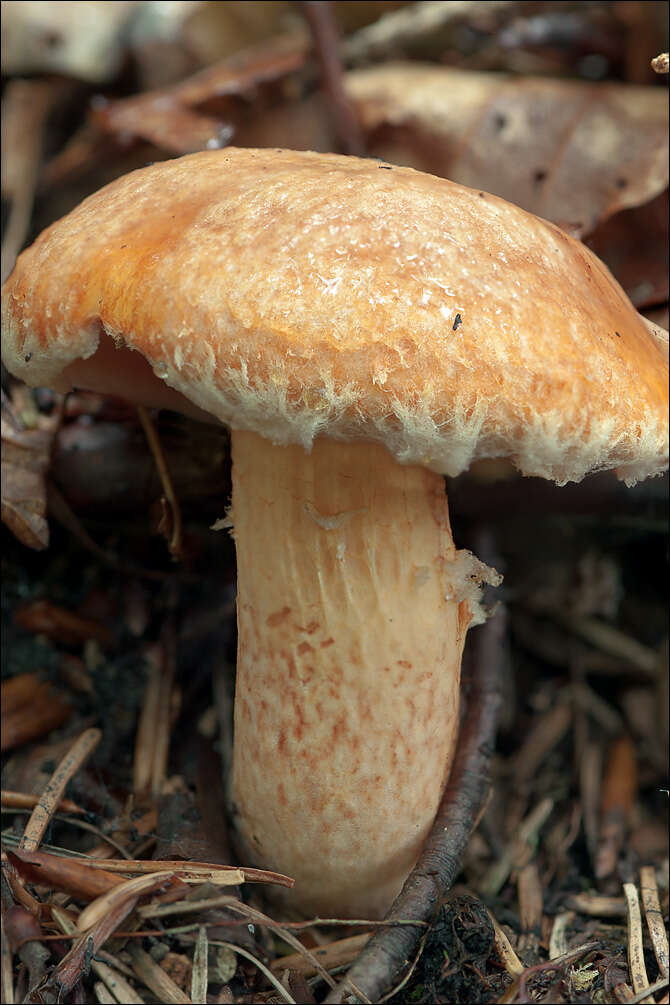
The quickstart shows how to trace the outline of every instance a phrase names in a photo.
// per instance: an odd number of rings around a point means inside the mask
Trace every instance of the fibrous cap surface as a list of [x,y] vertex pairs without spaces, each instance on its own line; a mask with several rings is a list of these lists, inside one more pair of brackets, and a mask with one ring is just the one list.
[[507,457],[523,472],[563,482],[612,467],[629,483],[667,468],[667,358],[603,263],[559,229],[495,197],[408,169],[337,155],[232,148],[196,154],[144,168],[114,181],[44,232],[20,258],[3,291],[3,358],[10,371],[34,385],[64,386],[63,370],[76,359],[92,357],[103,333],[143,354],[160,378],[230,427],[255,431],[280,444],[298,443],[308,448],[317,435],[382,442],[398,460],[456,476],[478,458]]

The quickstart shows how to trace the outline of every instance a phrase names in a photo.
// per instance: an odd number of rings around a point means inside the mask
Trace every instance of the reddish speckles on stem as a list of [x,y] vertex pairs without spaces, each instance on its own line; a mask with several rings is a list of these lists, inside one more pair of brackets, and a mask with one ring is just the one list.
[[266,620],[267,627],[276,627],[280,625],[288,618],[291,613],[291,607],[286,606],[281,609],[269,615]]
[[[438,804],[458,719],[455,713],[460,651],[457,604],[447,602],[441,558],[452,554],[442,479],[418,469],[400,467],[378,446],[317,442],[310,455],[297,448],[273,448],[252,434],[233,433],[233,473],[241,631],[258,640],[251,650],[239,647],[236,700],[250,703],[251,715],[236,715],[234,794],[239,832],[257,861],[288,872],[297,879],[291,903],[311,915],[324,910],[378,916],[396,894],[412,864]],[[314,510],[325,515],[356,513],[341,528],[325,528],[309,515]],[[414,568],[434,570],[417,589]],[[256,847],[249,838],[251,832],[260,836]]]

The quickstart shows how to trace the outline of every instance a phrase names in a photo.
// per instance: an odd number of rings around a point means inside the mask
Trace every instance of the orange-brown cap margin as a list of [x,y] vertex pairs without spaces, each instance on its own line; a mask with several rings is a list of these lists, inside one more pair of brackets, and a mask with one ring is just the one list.
[[506,457],[523,472],[564,482],[613,467],[629,484],[667,468],[668,369],[663,351],[601,261],[557,228],[495,197],[408,169],[336,155],[228,148],[156,164],[116,180],[45,231],[21,256],[3,291],[3,359],[9,370],[32,385],[65,386],[64,370],[72,361],[93,356],[103,333],[142,353],[162,380],[232,428],[255,430],[277,443],[311,444],[316,436],[382,441],[397,459],[455,476],[479,458]]

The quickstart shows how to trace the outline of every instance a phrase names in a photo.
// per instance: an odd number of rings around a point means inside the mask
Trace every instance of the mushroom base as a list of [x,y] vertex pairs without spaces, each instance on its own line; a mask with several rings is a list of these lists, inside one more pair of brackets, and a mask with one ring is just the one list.
[[285,907],[300,913],[375,918],[384,915],[416,860],[433,821],[448,773],[457,734],[461,653],[470,616],[468,603],[458,599],[459,557],[452,540],[443,478],[423,468],[401,466],[379,445],[318,440],[309,455],[299,446],[275,447],[254,433],[233,432],[233,519],[238,561],[238,652],[232,797],[234,813],[247,861],[294,876],[296,886],[285,894]]

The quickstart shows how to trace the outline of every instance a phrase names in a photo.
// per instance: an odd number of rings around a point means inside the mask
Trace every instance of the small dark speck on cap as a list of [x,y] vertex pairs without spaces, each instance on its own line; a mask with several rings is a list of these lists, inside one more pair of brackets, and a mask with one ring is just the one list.
[[28,353],[24,356],[24,360],[27,364],[31,359],[32,357],[32,353]]
[[479,197],[484,198],[486,197],[486,193],[481,191],[477,194],[479,194]]
[[125,249],[126,247],[127,249],[127,244],[125,244],[120,246],[121,250]]
[[379,164],[378,167],[379,169],[388,170],[392,170],[392,166],[391,165],[383,164]]
[[619,332],[615,330],[615,335],[620,338],[622,337],[620,333]]
[[462,319],[460,313],[457,313],[454,320],[453,327],[452,331],[456,331],[460,324],[462,324]]

